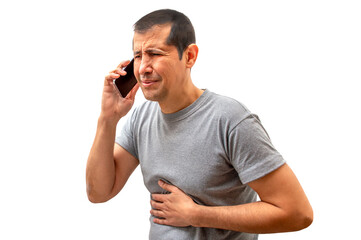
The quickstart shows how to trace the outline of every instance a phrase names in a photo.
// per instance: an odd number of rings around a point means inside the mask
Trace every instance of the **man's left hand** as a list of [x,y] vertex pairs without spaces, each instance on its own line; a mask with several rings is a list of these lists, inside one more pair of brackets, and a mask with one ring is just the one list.
[[179,227],[186,227],[192,225],[192,216],[195,212],[198,205],[187,195],[183,191],[176,187],[172,185],[166,183],[161,180],[158,181],[159,186],[171,194],[152,194],[151,205],[153,209],[149,212],[154,216],[154,223]]

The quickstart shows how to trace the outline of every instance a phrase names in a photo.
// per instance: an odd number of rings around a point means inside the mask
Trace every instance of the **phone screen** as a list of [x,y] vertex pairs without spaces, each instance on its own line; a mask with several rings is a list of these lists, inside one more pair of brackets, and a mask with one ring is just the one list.
[[134,59],[130,60],[132,61],[123,69],[128,73],[124,76],[121,76],[118,78],[114,80],[114,83],[122,97],[124,97],[125,98],[135,85],[136,85],[137,81],[134,74]]

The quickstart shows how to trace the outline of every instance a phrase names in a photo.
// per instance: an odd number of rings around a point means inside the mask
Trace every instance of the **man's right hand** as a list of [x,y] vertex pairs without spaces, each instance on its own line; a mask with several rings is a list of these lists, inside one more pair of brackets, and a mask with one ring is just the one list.
[[134,103],[135,96],[138,89],[139,89],[139,85],[137,83],[134,87],[128,94],[125,98],[121,97],[113,83],[113,80],[118,78],[127,74],[123,69],[126,66],[131,62],[129,61],[124,61],[119,64],[117,68],[109,73],[105,78],[102,98],[101,113],[100,117],[104,120],[109,121],[116,123],[124,116],[129,112]]

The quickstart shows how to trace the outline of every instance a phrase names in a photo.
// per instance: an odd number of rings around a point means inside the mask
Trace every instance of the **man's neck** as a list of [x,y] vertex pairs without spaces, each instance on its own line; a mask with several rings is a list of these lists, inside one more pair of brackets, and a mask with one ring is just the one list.
[[173,94],[173,95],[168,98],[171,98],[163,102],[158,102],[161,109],[163,113],[168,114],[177,112],[187,107],[197,100],[203,93],[205,91],[198,88],[192,84],[191,88],[187,88],[182,91],[178,91],[177,94]]

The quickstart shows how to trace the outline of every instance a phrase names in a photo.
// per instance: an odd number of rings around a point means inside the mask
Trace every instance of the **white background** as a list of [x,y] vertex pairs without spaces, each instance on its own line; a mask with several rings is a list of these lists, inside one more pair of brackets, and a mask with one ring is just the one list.
[[[0,239],[148,239],[149,195],[143,185],[139,169],[134,173],[121,193],[109,202],[95,205],[88,202],[85,190],[85,168],[87,158],[95,133],[104,76],[122,60],[131,58],[132,26],[136,20],[151,11],[162,8],[172,8],[185,13],[193,21],[200,50],[198,60],[192,72],[193,80],[197,86],[237,99],[259,115],[275,146],[283,155],[298,177],[314,209],[314,222],[308,229],[295,233],[261,235],[259,239],[355,239],[359,232],[360,198],[360,135],[360,88],[356,81],[361,81],[361,10],[359,1],[320,1],[316,0],[292,1],[153,1],[38,1],[13,0],[0,2],[0,197]],[[136,105],[145,100],[139,90]]]

